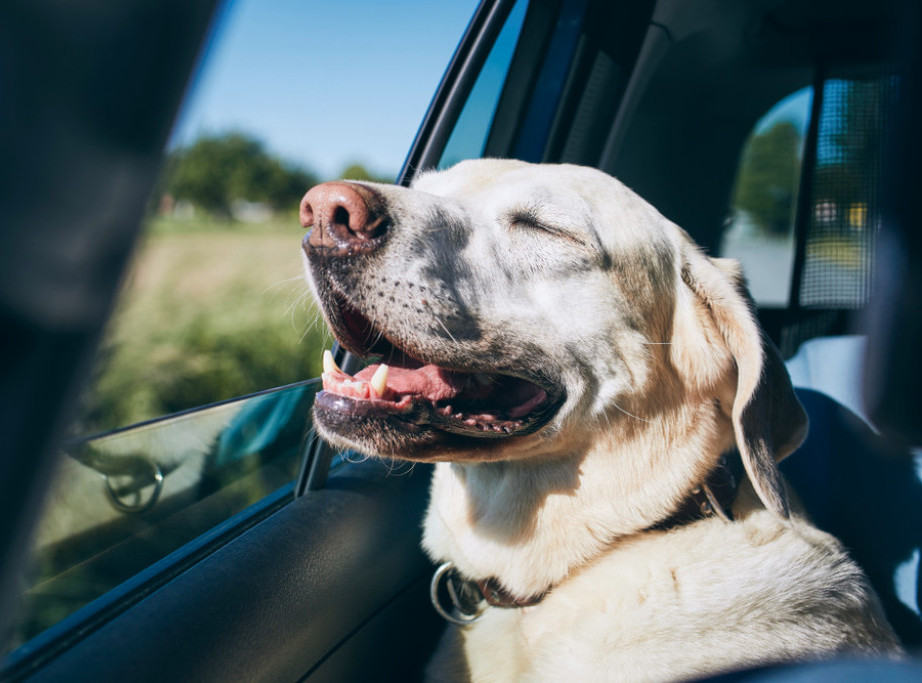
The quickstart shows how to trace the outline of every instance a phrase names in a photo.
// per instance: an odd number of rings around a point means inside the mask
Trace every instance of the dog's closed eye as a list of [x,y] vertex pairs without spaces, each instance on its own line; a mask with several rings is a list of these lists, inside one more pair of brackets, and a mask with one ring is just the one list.
[[591,245],[580,236],[572,231],[560,227],[542,214],[534,207],[512,209],[506,216],[506,220],[510,228],[545,233],[551,236],[565,239],[586,249],[591,249]]
[[547,232],[556,235],[562,232],[559,228],[553,227],[542,221],[536,209],[532,208],[524,208],[511,210],[507,217],[509,225],[514,228],[519,228],[539,230]]

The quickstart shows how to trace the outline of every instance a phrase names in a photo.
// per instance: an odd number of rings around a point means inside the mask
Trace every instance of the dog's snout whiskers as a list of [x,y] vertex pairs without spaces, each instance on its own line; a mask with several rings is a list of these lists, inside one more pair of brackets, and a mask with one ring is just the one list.
[[457,344],[457,340],[455,338],[441,319],[442,318],[434,318],[439,324],[445,332],[451,339],[455,343]]

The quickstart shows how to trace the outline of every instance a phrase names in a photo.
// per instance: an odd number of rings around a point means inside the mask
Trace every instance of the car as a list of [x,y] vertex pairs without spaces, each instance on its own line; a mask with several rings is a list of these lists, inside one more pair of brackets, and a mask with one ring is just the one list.
[[[186,411],[91,438],[70,439],[66,430],[122,276],[187,81],[215,14],[214,0],[119,3],[84,15],[68,4],[17,1],[0,10],[10,30],[3,89],[8,175],[0,240],[0,304],[5,338],[0,396],[0,636],[23,626],[14,613],[32,540],[53,564],[44,611],[0,666],[0,680],[413,680],[419,677],[444,623],[430,603],[431,564],[419,549],[420,522],[427,499],[427,467],[396,473],[386,464],[337,454],[310,433],[309,409],[318,381],[302,376],[292,386]],[[445,167],[466,158],[501,157],[591,165],[618,177],[714,253],[743,259],[764,327],[782,350],[814,425],[809,440],[784,466],[817,524],[840,536],[871,577],[891,621],[909,650],[922,644],[918,595],[921,486],[912,446],[918,445],[918,231],[913,229],[919,106],[920,13],[913,2],[806,0],[483,0],[475,12],[425,115],[397,182],[407,184],[420,169]],[[76,515],[55,513],[91,476],[104,483],[97,502]],[[785,169],[766,179],[753,170],[767,143],[775,163],[785,148]],[[67,471],[42,514],[55,467]],[[339,366],[352,371],[361,361],[337,348]],[[61,601],[72,589],[77,610]]]

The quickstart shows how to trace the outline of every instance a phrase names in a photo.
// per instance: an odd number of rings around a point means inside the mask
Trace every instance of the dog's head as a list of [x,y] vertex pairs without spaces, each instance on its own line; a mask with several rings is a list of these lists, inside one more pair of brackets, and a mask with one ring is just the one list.
[[774,462],[792,452],[804,435],[805,419],[776,351],[762,336],[734,264],[704,256],[684,233],[616,180],[595,169],[494,160],[465,161],[446,171],[421,174],[410,188],[367,183],[328,183],[312,189],[301,203],[302,224],[313,228],[303,241],[308,277],[326,319],[343,347],[373,362],[354,377],[328,366],[314,412],[316,425],[327,440],[371,454],[415,460],[501,460],[573,453],[592,446],[603,434],[612,439],[647,431],[666,443],[677,421],[695,419],[689,405],[708,405],[723,416],[727,434],[711,439],[723,449],[736,441],[757,491],[771,509],[786,515],[786,505]]

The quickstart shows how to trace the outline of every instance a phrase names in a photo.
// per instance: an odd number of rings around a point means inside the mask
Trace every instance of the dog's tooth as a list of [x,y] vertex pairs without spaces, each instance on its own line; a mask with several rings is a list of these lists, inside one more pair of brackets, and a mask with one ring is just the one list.
[[382,363],[377,369],[370,380],[370,385],[379,396],[383,396],[387,388],[388,366]]
[[329,349],[325,349],[323,353],[323,372],[326,373],[342,372],[335,361],[331,351]]

